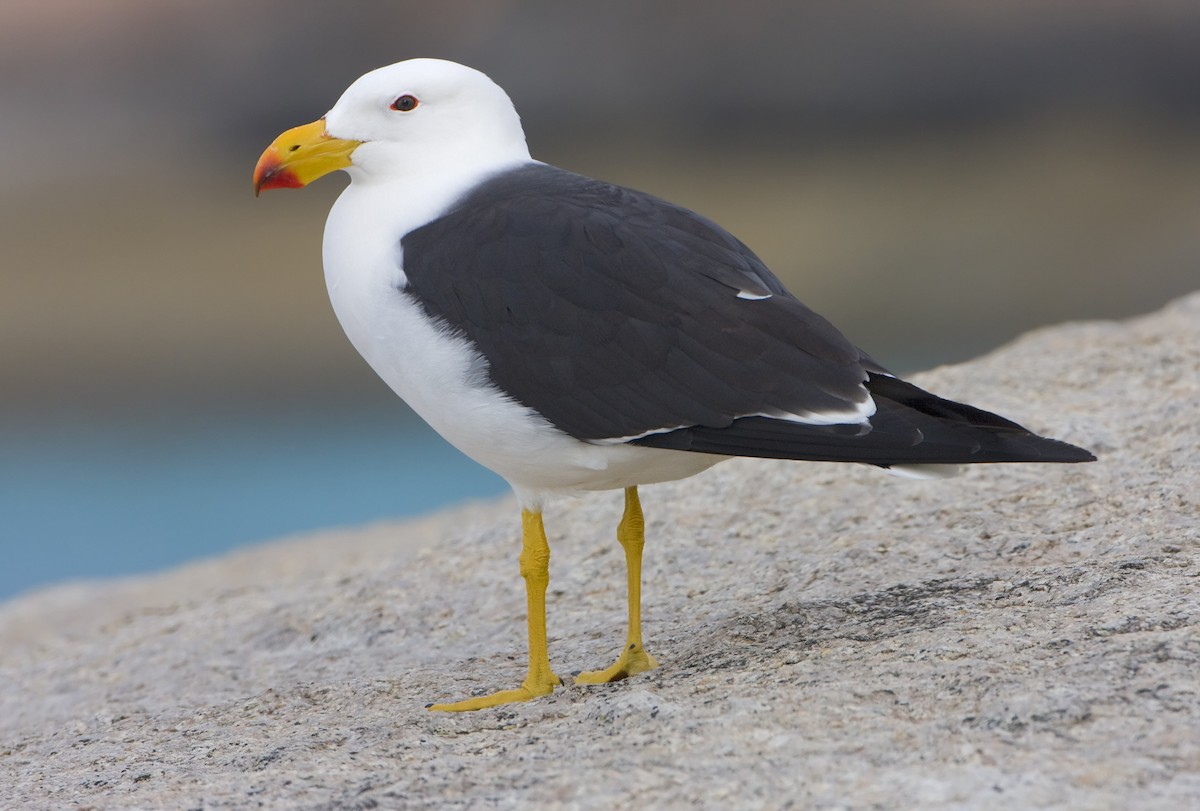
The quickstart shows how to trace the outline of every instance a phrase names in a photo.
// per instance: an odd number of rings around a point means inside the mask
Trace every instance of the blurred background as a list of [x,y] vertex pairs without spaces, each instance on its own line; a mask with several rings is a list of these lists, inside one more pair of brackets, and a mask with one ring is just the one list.
[[407,515],[505,490],[502,482],[458,455],[408,413],[349,347],[327,305],[319,260],[325,211],[346,181],[339,175],[300,192],[250,193],[250,172],[260,152],[280,131],[321,115],[353,79],[372,68],[413,56],[442,56],[481,68],[509,91],[523,117],[535,157],[657,194],[712,216],[752,246],[800,296],[881,361],[902,372],[969,358],[1039,324],[1142,313],[1200,285],[1200,7],[1192,0],[1069,0],[810,2],[438,2],[8,0],[0,5],[0,580],[0,599],[56,580],[140,572],[288,533]]

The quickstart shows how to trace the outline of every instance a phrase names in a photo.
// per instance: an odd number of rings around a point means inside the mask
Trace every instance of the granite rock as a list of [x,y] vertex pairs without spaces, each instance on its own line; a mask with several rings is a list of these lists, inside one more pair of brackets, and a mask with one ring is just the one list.
[[[463,715],[430,714],[425,703],[514,685],[524,674],[524,594],[516,566],[518,513],[512,500],[476,505],[417,521],[290,539],[147,578],[56,587],[0,606],[0,808],[193,809],[548,808],[948,808],[1200,808],[1200,293],[1137,320],[1063,325],[1034,332],[983,358],[913,378],[946,397],[966,400],[1097,452],[1093,465],[986,465],[952,480],[908,481],[856,466],[734,460],[688,481],[642,488],[648,524],[644,598],[647,644],[663,667],[614,685],[564,688],[540,701]],[[551,655],[560,675],[608,664],[623,639],[624,577],[615,540],[619,492],[551,505],[545,516],[554,556],[548,602]]]

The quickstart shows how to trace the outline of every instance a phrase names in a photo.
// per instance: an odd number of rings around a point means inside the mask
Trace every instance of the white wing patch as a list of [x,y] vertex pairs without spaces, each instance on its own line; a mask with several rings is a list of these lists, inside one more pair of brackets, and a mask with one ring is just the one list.
[[[738,415],[735,419],[747,417],[763,417],[808,425],[839,425],[856,424],[863,425],[863,433],[870,432],[869,419],[876,411],[876,402],[868,395],[865,400],[854,405],[853,409],[819,412],[791,412],[775,411]],[[689,425],[678,425],[648,430],[637,435],[589,440],[595,444],[605,445],[626,443],[652,435],[669,432],[695,426]]]
[[745,300],[762,300],[772,298],[772,293],[761,294],[744,290],[742,290],[737,293],[737,298]]
[[819,425],[832,425],[866,423],[876,412],[876,404],[874,400],[866,391],[865,387],[862,387],[865,398],[861,401],[852,405],[848,408],[828,411],[808,411],[792,412],[774,411],[740,416],[754,416],[765,417],[804,424]]
[[921,480],[950,478],[960,475],[964,470],[965,465],[951,464],[921,464],[894,465],[887,466],[882,468],[885,472],[898,477]]

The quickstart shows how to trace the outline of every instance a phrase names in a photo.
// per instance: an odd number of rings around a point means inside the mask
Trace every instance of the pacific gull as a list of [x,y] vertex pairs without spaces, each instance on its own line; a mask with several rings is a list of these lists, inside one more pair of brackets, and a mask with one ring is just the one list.
[[626,643],[612,667],[576,675],[575,683],[608,683],[658,666],[642,644],[640,590],[644,522],[637,486],[692,476],[731,456],[866,463],[906,475],[935,476],[958,465],[994,462],[1084,462],[1094,458],[1088,451],[1032,433],[1003,417],[925,392],[888,372],[792,295],[751,250],[709,219],[653,196],[555,168],[531,158],[519,118],[507,94],[484,74],[451,61],[417,58],[372,71],[355,81],[321,120],[282,133],[263,154],[254,171],[254,190],[300,187],[340,168],[352,179],[329,213],[322,246],[326,281],[335,312],[353,345],[397,394],[454,446],[508,480],[522,508],[523,545],[519,560],[527,591],[529,668],[521,687],[431,707],[436,710],[474,710],[549,694],[561,682],[550,667],[544,609],[550,552],[542,522],[542,507],[552,495],[624,488],[625,511],[616,533],[627,558],[629,622]]

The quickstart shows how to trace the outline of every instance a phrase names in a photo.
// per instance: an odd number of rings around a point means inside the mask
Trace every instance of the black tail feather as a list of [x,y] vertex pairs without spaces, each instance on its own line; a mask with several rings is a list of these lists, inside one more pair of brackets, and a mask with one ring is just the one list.
[[940,398],[897,378],[871,373],[867,385],[878,407],[869,424],[814,425],[764,417],[743,417],[724,427],[695,426],[646,436],[632,442],[639,445],[714,454],[819,461],[859,462],[883,466],[914,464],[962,464],[1008,462],[1042,462],[1069,463],[1095,461],[1091,452],[1058,440],[1038,436],[1014,422],[976,407]]

